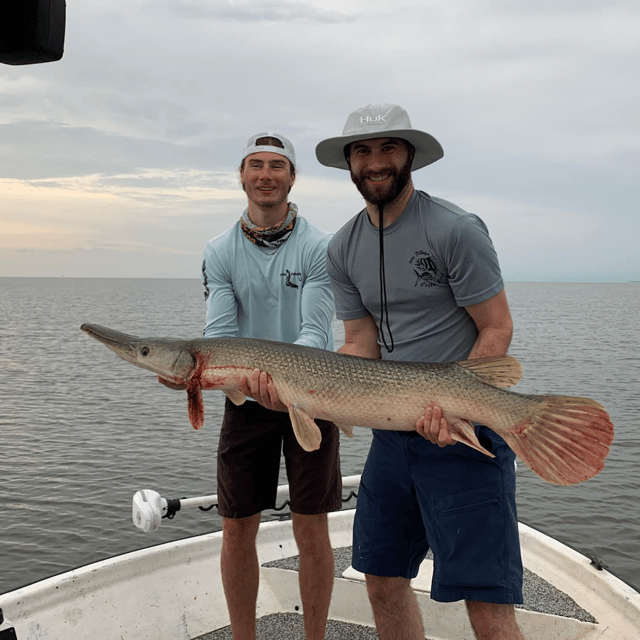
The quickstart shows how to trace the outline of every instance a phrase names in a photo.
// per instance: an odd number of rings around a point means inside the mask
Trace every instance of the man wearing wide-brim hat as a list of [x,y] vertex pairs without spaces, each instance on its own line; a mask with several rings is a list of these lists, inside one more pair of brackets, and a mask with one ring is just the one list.
[[[345,324],[343,353],[394,360],[437,362],[506,355],[513,329],[498,258],[483,220],[449,202],[413,188],[412,172],[443,158],[442,146],[432,135],[413,128],[405,110],[394,104],[364,106],[349,115],[342,135],[318,143],[316,157],[324,165],[347,170],[367,205],[330,240],[327,266],[333,283],[337,315]],[[412,432],[376,430],[363,474],[354,526],[353,567],[366,574],[368,590],[380,639],[424,640],[424,624],[410,584],[429,548],[434,552],[434,569],[431,598],[443,602],[465,600],[473,629],[479,640],[522,640],[512,605],[522,602],[522,569],[515,500],[515,456],[501,437],[482,425],[467,425],[494,457],[487,456],[454,440],[439,406],[429,406]]]

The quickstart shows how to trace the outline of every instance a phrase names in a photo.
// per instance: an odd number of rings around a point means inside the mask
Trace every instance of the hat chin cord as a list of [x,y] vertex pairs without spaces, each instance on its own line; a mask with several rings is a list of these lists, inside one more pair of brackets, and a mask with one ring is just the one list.
[[[384,254],[383,215],[384,204],[378,204],[379,220],[379,272],[380,294],[381,313],[380,320],[378,327],[382,341],[388,353],[394,352],[394,341],[390,326],[389,319],[388,305],[386,287],[386,276]],[[343,152],[349,169],[351,171],[351,164],[349,152],[350,145],[346,145]],[[389,339],[389,344],[385,336],[384,327],[385,323]],[[411,146],[414,153],[416,150]]]
[[[379,327],[380,334],[384,345],[389,354],[394,350],[394,341],[390,326],[386,285],[386,276],[384,254],[383,219],[383,204],[378,204],[379,216],[379,273],[381,313]],[[389,344],[385,335],[385,323],[389,339]]]

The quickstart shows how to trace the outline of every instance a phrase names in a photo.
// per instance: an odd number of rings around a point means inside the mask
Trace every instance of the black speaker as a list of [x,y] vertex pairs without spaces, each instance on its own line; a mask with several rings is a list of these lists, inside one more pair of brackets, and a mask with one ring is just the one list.
[[65,28],[66,8],[66,0],[2,0],[2,6],[0,10],[0,62],[13,65],[31,64],[60,60],[63,54]]

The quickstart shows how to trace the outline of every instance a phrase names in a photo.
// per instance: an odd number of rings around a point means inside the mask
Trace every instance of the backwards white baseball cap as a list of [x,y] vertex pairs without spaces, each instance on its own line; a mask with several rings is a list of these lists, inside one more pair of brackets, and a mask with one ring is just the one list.
[[242,160],[252,154],[260,152],[272,152],[286,157],[291,163],[294,168],[296,167],[295,154],[294,148],[291,142],[285,137],[275,132],[261,132],[250,137],[243,151]]
[[385,104],[371,104],[354,111],[348,117],[341,136],[327,139],[319,143],[316,148],[316,155],[319,162],[326,166],[349,170],[345,155],[345,148],[354,141],[378,138],[399,138],[407,141],[416,149],[411,171],[419,169],[442,158],[444,153],[441,145],[434,137],[427,133],[412,128],[408,114],[403,108],[397,105]]

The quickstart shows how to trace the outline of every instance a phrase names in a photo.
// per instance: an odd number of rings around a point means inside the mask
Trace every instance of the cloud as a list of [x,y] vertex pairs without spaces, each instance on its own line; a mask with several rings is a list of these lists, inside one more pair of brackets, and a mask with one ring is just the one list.
[[[315,3],[281,0],[256,0],[250,1],[232,0],[173,0],[163,6],[164,8],[181,19],[202,19],[215,21],[260,22],[285,23],[289,22],[298,23],[312,22],[319,23],[335,23],[352,22],[354,19],[335,10],[327,10]],[[148,10],[157,10],[158,3],[147,2],[146,6]]]
[[[130,268],[159,274],[182,267],[187,278],[206,241],[238,218],[245,203],[237,179],[240,150],[251,133],[276,129],[293,140],[299,160],[298,182],[293,193],[304,214],[333,232],[364,205],[346,173],[319,166],[313,150],[320,139],[339,134],[349,111],[370,102],[396,102],[407,108],[414,126],[435,135],[444,145],[445,159],[413,175],[418,187],[468,207],[487,219],[510,273],[538,273],[544,263],[556,275],[597,272],[595,265],[625,265],[624,272],[640,280],[640,266],[630,239],[640,237],[635,203],[640,199],[640,132],[637,126],[640,92],[636,78],[640,57],[640,6],[632,2],[464,0],[405,0],[398,5],[385,0],[208,0],[152,3],[148,0],[80,0],[69,6],[65,55],[59,63],[21,67],[1,67],[0,85],[0,186],[14,198],[0,200],[0,253],[8,251],[0,265],[0,275],[19,272],[18,254],[35,247],[42,259],[39,273],[47,274],[47,261],[67,250],[69,271],[109,275],[131,254]],[[27,268],[35,274],[38,257]]]
[[25,179],[29,180],[42,178],[87,175],[102,173],[117,174],[151,165],[159,169],[181,167],[204,168],[215,164],[221,154],[214,149],[202,146],[192,146],[150,138],[105,132],[97,128],[72,126],[60,121],[18,120],[11,123],[0,125],[0,137],[4,151],[0,155],[0,176],[7,178]]

